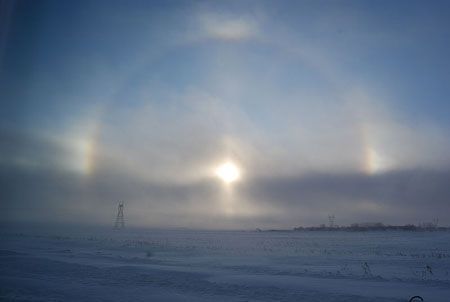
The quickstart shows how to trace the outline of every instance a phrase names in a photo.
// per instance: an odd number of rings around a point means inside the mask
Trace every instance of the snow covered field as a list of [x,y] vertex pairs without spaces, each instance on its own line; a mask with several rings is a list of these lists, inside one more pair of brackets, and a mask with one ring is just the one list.
[[16,232],[3,230],[0,236],[0,301],[7,301],[360,301],[407,301],[412,295],[420,295],[428,302],[450,301],[450,232],[250,232],[226,231],[144,230],[73,232],[58,230],[43,232]]

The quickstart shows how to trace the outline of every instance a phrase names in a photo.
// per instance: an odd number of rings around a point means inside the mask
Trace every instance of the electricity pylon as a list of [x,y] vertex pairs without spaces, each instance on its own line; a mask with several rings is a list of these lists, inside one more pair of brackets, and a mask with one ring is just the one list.
[[334,228],[335,226],[335,215],[333,214],[334,215],[330,215],[328,216],[329,222],[329,226],[330,228]]
[[124,214],[123,210],[124,206],[124,202],[119,202],[118,206],[118,210],[115,222],[114,229],[123,229],[125,225],[124,222]]

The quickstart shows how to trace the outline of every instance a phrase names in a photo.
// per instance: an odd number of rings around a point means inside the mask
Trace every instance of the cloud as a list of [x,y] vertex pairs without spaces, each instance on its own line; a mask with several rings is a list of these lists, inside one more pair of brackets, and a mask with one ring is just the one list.
[[[334,213],[339,224],[363,221],[381,221],[387,223],[414,223],[439,218],[442,223],[450,223],[442,214],[450,211],[450,190],[448,186],[450,170],[401,170],[370,175],[363,173],[338,173],[328,174],[320,173],[292,176],[263,176],[251,175],[235,186],[231,195],[225,191],[221,183],[214,178],[192,179],[188,182],[178,182],[171,179],[153,180],[139,174],[124,171],[120,159],[98,168],[94,174],[86,175],[41,165],[37,167],[11,162],[0,165],[1,207],[4,212],[3,221],[31,221],[53,223],[95,224],[112,225],[117,200],[125,200],[127,224],[138,226],[149,226],[217,228],[289,227],[302,224],[307,225],[323,223],[328,214]],[[17,137],[6,145],[10,150],[33,149],[33,157],[37,159],[46,154],[56,158],[64,158],[67,150],[53,147],[47,141],[28,136]]]
[[222,13],[206,12],[200,14],[197,19],[199,35],[208,38],[232,42],[233,41],[241,41],[257,37],[260,32],[260,26],[256,19],[249,16],[241,15],[237,15]]
[[47,170],[72,169],[67,167],[67,163],[72,162],[72,158],[78,158],[78,150],[72,148],[68,145],[59,141],[53,137],[47,135],[34,133],[23,131],[0,131],[0,168],[7,167],[16,167],[17,169],[34,170]]
[[373,175],[358,173],[333,175],[321,174],[294,177],[278,178],[264,178],[251,180],[242,190],[241,194],[247,198],[263,204],[276,205],[280,208],[285,210],[283,215],[286,220],[292,223],[298,221],[307,224],[312,222],[317,223],[319,218],[325,219],[327,214],[335,213],[339,217],[342,223],[349,223],[357,221],[374,220],[390,223],[413,223],[438,217],[446,221],[448,217],[442,217],[442,213],[450,211],[450,190],[447,185],[447,180],[450,176],[450,170],[443,171],[421,170],[407,170]]

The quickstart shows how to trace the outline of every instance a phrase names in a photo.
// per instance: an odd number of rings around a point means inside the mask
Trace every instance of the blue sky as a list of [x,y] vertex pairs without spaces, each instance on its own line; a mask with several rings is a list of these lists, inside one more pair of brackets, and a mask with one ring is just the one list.
[[[43,217],[40,213],[56,212],[68,223],[75,213],[86,218],[86,223],[109,223],[108,210],[113,209],[117,199],[127,200],[130,219],[138,225],[219,228],[286,227],[298,224],[317,224],[333,213],[345,223],[367,220],[407,223],[430,221],[450,209],[450,192],[445,185],[450,165],[449,45],[450,5],[444,1],[193,1],[38,1],[11,1],[4,4],[0,45],[0,82],[2,153],[2,186],[8,187],[2,207],[8,210],[9,221],[35,221]],[[234,162],[242,172],[242,178],[228,189],[211,173],[217,165],[228,160]],[[25,212],[27,208],[38,209],[35,216]],[[65,180],[55,187],[51,186],[55,178]],[[82,205],[75,206],[73,200],[83,198]]]

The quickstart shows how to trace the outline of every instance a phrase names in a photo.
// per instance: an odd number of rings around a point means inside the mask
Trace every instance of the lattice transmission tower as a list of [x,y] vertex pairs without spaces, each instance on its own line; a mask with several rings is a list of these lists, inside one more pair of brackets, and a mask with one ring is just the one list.
[[329,226],[330,228],[334,228],[335,226],[335,215],[333,214],[334,215],[329,215],[328,218],[329,222]]
[[123,229],[125,226],[124,217],[124,213],[123,211],[124,207],[124,203],[122,200],[118,205],[118,210],[114,226],[114,229]]

